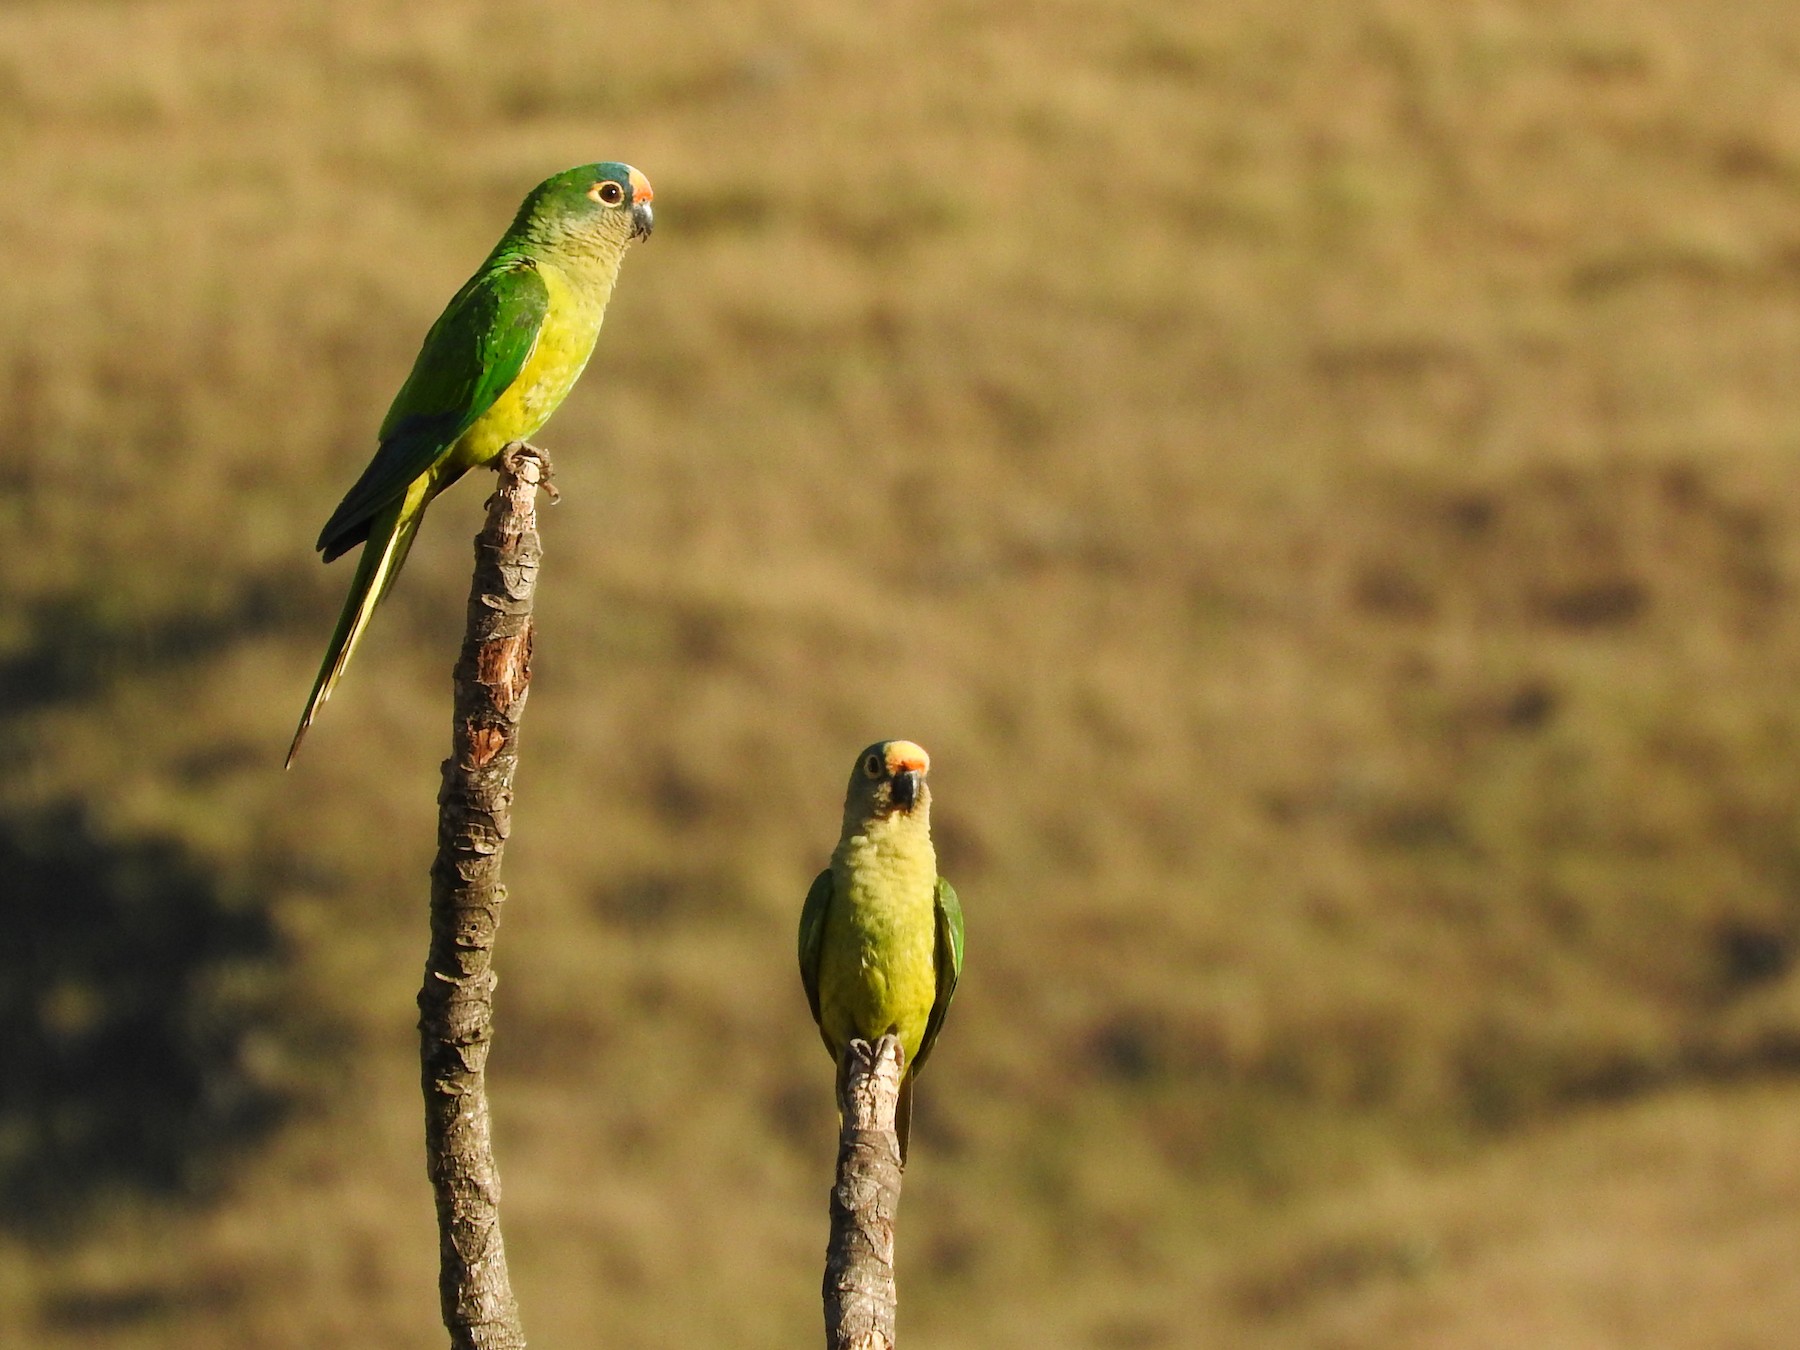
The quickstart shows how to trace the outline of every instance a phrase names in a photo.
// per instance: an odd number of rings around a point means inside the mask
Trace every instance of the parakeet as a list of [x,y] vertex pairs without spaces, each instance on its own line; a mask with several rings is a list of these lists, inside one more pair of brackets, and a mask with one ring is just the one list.
[[653,230],[652,187],[638,169],[607,161],[574,168],[545,180],[525,198],[511,227],[430,329],[412,368],[380,427],[378,452],[328,520],[316,544],[327,563],[361,543],[364,547],[349,593],[286,759],[290,766],[306,732],[342,675],[376,608],[400,571],[428,503],[466,471],[494,460],[506,445],[534,434],[564,399],[591,355],[627,246]]
[[905,1057],[896,1123],[902,1164],[907,1154],[913,1082],[933,1048],[958,983],[964,944],[963,916],[951,885],[939,876],[929,825],[928,754],[912,741],[877,742],[859,754],[847,789],[840,838],[828,867],[813,881],[803,906],[798,935],[799,968],[814,1019],[839,1071],[841,1097],[844,1050],[854,1038],[872,1042],[891,1032],[900,1040]]

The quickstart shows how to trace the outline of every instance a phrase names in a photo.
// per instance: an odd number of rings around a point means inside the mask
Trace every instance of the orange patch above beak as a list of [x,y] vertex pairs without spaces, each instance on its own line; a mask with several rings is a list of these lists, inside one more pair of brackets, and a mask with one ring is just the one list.
[[632,199],[634,203],[652,201],[654,195],[653,190],[647,178],[635,168],[630,168],[629,173],[629,181],[632,192]]
[[929,768],[929,757],[922,747],[910,742],[894,742],[889,745],[887,751],[887,765],[890,776],[903,772],[927,773]]

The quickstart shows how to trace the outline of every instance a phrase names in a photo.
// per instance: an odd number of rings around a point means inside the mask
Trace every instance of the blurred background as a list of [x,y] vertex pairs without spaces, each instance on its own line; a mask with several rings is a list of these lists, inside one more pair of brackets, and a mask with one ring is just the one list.
[[937,840],[969,916],[966,978],[922,1091],[900,1233],[902,1325],[909,1347],[1705,1347],[1783,1344],[1800,1321],[1800,379],[1800,5],[1227,0],[581,3],[10,0],[0,7],[0,523],[7,541],[0,613],[0,1342],[41,1347],[437,1346],[434,1225],[421,1154],[414,1019],[448,688],[484,483],[439,500],[399,587],[291,774],[279,764],[350,573],[311,552],[429,324],[542,176],[601,157],[634,162],[656,183],[659,231],[631,255],[588,377],[545,432],[564,498],[548,515],[491,1076],[508,1243],[528,1333],[543,1344],[761,1347],[814,1341],[834,1130],[830,1078],[794,972],[793,929],[859,746],[906,735],[933,751]]

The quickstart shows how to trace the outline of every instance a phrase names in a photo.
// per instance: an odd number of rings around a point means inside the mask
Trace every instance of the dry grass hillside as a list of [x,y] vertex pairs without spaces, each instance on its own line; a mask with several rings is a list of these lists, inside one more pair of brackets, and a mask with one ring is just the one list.
[[0,6],[0,527],[0,740],[0,1013],[0,1342],[44,1349],[439,1344],[412,1034],[438,762],[481,484],[439,501],[401,584],[291,774],[278,765],[349,573],[310,551],[430,321],[542,175],[596,157],[635,162],[657,185],[658,234],[630,257],[595,363],[543,437],[558,465],[517,812],[493,1080],[509,1244],[528,1331],[545,1345],[766,1347],[814,1340],[832,1131],[830,1079],[793,971],[792,929],[859,746],[895,734],[931,748],[941,855],[969,914],[966,980],[921,1095],[901,1232],[901,1321],[911,1348],[1774,1346],[1800,1316],[1800,245],[1800,6],[1669,0],[1431,4],[1429,0],[668,5],[17,0]]

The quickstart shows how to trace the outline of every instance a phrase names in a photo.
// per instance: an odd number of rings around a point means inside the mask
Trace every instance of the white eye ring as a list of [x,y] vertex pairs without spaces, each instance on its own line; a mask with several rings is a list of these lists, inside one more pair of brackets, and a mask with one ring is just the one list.
[[884,767],[882,760],[877,754],[871,753],[864,759],[863,768],[866,775],[872,779],[880,777]]
[[623,189],[616,181],[607,180],[593,186],[588,195],[595,201],[608,205],[618,205],[623,199],[624,194]]

